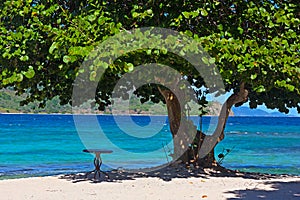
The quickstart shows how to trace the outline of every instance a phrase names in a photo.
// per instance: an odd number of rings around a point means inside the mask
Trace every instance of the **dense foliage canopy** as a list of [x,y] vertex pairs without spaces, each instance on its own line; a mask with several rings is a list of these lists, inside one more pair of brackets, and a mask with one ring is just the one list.
[[[187,1],[177,0],[171,1],[159,0],[155,1],[149,0],[132,1],[126,0],[117,1],[113,0],[62,1],[58,0],[9,0],[0,2],[0,88],[14,87],[18,94],[27,93],[29,97],[23,103],[39,100],[42,106],[47,100],[59,95],[62,104],[71,103],[72,85],[78,73],[84,59],[91,51],[95,47],[108,38],[118,33],[140,27],[160,27],[179,31],[193,38],[200,43],[213,59],[221,74],[227,91],[237,91],[241,83],[245,83],[249,93],[250,106],[254,108],[263,103],[270,108],[277,108],[283,112],[288,112],[289,108],[296,107],[300,113],[300,66],[300,3],[295,0],[254,1],[238,0],[209,0]],[[191,65],[178,56],[161,49],[144,49],[121,56],[113,63],[108,66],[105,75],[98,87],[97,102],[101,108],[110,103],[109,99],[113,88],[117,80],[125,73],[140,64],[158,62],[172,67],[185,75],[192,84],[199,88],[205,84],[200,76],[192,70]],[[163,98],[156,88],[148,85],[135,92],[145,101],[150,99],[156,103]],[[91,69],[91,78],[96,69]]]

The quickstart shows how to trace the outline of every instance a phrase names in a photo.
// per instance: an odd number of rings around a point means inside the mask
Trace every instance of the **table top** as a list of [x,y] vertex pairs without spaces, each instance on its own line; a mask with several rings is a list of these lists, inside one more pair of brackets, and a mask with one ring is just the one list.
[[83,152],[92,153],[112,153],[113,151],[112,150],[102,149],[84,149]]

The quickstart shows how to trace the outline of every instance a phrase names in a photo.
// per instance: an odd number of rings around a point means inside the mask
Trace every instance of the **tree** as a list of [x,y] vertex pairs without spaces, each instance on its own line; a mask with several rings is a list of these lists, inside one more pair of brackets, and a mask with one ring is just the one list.
[[[281,1],[256,1],[234,0],[224,1],[218,0],[200,1],[153,1],[149,0],[137,1],[105,1],[89,0],[84,2],[78,1],[57,1],[51,0],[31,1],[16,0],[0,2],[0,67],[0,88],[13,87],[18,95],[25,93],[29,95],[23,104],[36,100],[41,102],[40,106],[44,106],[47,100],[59,95],[61,104],[74,103],[71,98],[74,79],[81,73],[80,68],[82,63],[91,50],[109,37],[121,32],[135,28],[150,26],[172,29],[194,38],[194,40],[200,43],[213,59],[212,60],[218,68],[223,79],[226,92],[234,91],[223,106],[218,125],[214,135],[218,135],[217,141],[221,141],[224,137],[224,130],[230,108],[235,105],[240,105],[249,100],[250,108],[255,108],[259,105],[264,104],[269,108],[277,108],[282,112],[287,113],[290,108],[296,108],[300,113],[300,93],[299,89],[300,77],[299,58],[300,34],[299,3],[293,0]],[[208,87],[206,92],[213,92],[198,73],[194,70],[191,65],[179,56],[165,50],[152,48],[139,50],[122,55],[114,63],[100,64],[106,68],[105,75],[98,84],[96,100],[100,110],[111,103],[110,99],[115,84],[120,78],[134,67],[144,63],[159,63],[171,66],[182,74],[187,81],[196,88]],[[178,100],[172,91],[149,83],[135,91],[143,102],[150,100],[156,103],[163,100],[167,105],[170,124],[173,137],[177,135],[179,120],[185,118],[183,108],[179,106]],[[198,132],[195,142],[197,147],[194,156],[199,163],[209,150],[215,146],[217,142],[211,142],[211,146],[207,149],[199,149],[204,140],[212,141],[217,139]],[[214,163],[213,150],[204,158],[204,162],[210,164]],[[199,103],[203,105],[207,102],[201,91],[197,90]],[[185,132],[196,131],[196,128],[185,121]],[[96,68],[91,68],[89,79],[96,79]],[[188,163],[188,151],[181,159]],[[123,98],[128,98],[125,94]]]

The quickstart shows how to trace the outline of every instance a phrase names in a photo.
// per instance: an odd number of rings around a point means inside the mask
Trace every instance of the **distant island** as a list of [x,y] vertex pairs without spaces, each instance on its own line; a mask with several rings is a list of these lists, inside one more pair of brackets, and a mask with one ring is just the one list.
[[248,107],[243,106],[239,107],[233,107],[232,110],[234,114],[234,116],[248,116],[265,117],[287,117],[288,115],[281,113],[277,111],[273,112],[270,113],[260,109],[251,109]]
[[[45,108],[40,108],[38,102],[29,103],[28,105],[20,106],[20,102],[25,99],[25,96],[16,96],[13,90],[4,89],[0,91],[0,113],[63,113],[83,113],[106,114],[113,114],[111,113],[120,114],[124,114],[128,109],[128,105],[124,104],[124,101],[120,99],[114,102],[118,106],[116,110],[113,106],[108,106],[104,111],[100,111],[95,107],[91,108],[91,102],[87,102],[80,106],[81,107],[72,108],[71,105],[60,105],[60,101],[58,97],[55,97],[47,102]],[[146,102],[142,104],[138,98],[136,97],[130,99],[129,112],[130,114],[161,115],[167,115],[167,110],[166,106],[161,101],[160,103]],[[211,115],[214,116],[219,115],[222,105],[218,102],[209,102],[205,110],[207,111],[207,115]],[[189,115],[199,115],[199,104],[192,102],[189,105]],[[230,114],[233,115],[233,113]]]
[[[25,99],[25,96],[16,96],[14,91],[6,89],[0,90],[0,113],[64,113],[83,113],[106,114],[113,114],[111,113],[120,114],[124,114],[128,109],[128,105],[124,104],[124,101],[120,99],[114,102],[118,107],[109,106],[103,111],[99,111],[96,106],[91,108],[91,102],[87,102],[80,106],[81,107],[72,108],[71,105],[60,105],[60,101],[58,97],[56,97],[51,100],[49,100],[44,108],[40,108],[38,102],[29,103],[28,105],[20,106],[20,102]],[[137,97],[130,98],[129,113],[132,114],[167,115],[167,110],[166,106],[161,101],[160,103],[146,102],[142,104]],[[218,115],[221,109],[222,105],[217,102],[209,102],[206,109],[208,115]],[[191,102],[189,105],[189,115],[199,115],[199,105],[195,103]],[[233,113],[230,114],[233,115]]]
[[[24,99],[24,96],[16,96],[13,90],[0,90],[0,113],[66,113],[84,113],[107,114],[111,114],[113,109],[111,106],[107,107],[105,111],[98,111],[96,107],[91,109],[89,102],[75,109],[68,105],[60,105],[58,96],[47,102],[46,107],[40,109],[38,103],[30,103],[24,106],[20,106],[20,102]],[[138,98],[133,98],[130,100],[129,113],[132,114],[167,115],[167,110],[165,105],[161,102],[156,104],[152,102],[148,102],[141,104]],[[275,112],[269,113],[263,110],[259,109],[251,109],[242,105],[241,107],[233,107],[230,116],[249,116],[272,117],[283,117],[288,116],[284,114],[279,112]],[[213,116],[219,115],[222,105],[221,103],[217,102],[209,102],[206,109],[207,113],[206,115]],[[199,105],[195,103],[189,103],[190,109],[189,115],[199,115]],[[120,114],[124,114],[123,110],[126,110],[126,105],[123,105],[121,100],[117,102],[119,111],[114,110],[114,113]]]

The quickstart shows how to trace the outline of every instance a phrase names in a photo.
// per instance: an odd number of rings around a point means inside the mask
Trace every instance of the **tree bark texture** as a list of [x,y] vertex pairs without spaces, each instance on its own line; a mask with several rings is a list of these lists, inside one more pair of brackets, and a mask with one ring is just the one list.
[[179,102],[179,101],[175,94],[169,90],[164,90],[159,88],[160,93],[162,94],[166,102],[168,113],[168,117],[170,126],[170,130],[172,134],[174,148],[173,161],[179,161],[179,160],[185,163],[187,163],[189,159],[187,149],[188,151],[189,146],[193,141],[194,137],[196,133],[196,127],[192,122],[187,120],[184,110],[184,107],[185,103],[183,102]]
[[200,136],[199,145],[199,149],[197,155],[197,162],[200,165],[208,167],[217,165],[215,158],[214,151],[215,146],[221,141],[223,140],[225,136],[224,131],[232,106],[236,104],[246,102],[248,98],[248,91],[249,90],[245,89],[245,84],[241,83],[239,92],[232,94],[226,101],[223,105],[221,109],[221,111],[218,118],[218,123],[213,135],[206,135],[202,133],[199,133],[203,136]]
[[226,101],[223,105],[220,114],[218,118],[218,123],[213,135],[207,135],[202,132],[197,130],[196,126],[189,120],[187,118],[184,111],[184,102],[180,102],[174,93],[169,90],[164,90],[159,88],[160,93],[162,94],[166,102],[171,133],[173,138],[174,150],[173,161],[180,161],[186,164],[192,163],[204,167],[211,167],[217,165],[215,158],[215,154],[214,149],[217,144],[224,139],[225,135],[224,134],[225,125],[231,110],[232,106],[238,103],[247,101],[248,96],[248,92],[245,88],[244,82],[240,86],[239,92],[232,94]]

